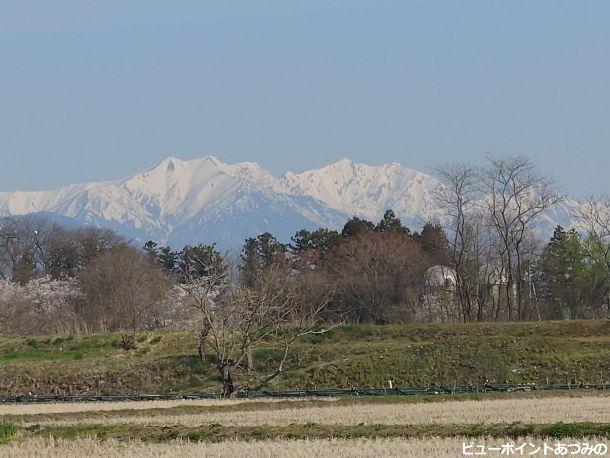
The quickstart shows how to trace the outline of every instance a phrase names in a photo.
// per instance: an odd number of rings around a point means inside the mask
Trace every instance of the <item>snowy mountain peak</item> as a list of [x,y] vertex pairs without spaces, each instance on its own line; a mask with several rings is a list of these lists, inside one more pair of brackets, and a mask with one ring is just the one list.
[[352,169],[353,169],[354,164],[351,159],[350,159],[346,157],[342,157],[342,158],[327,167],[339,170]]
[[150,172],[157,170],[163,170],[167,172],[170,172],[174,170],[176,166],[176,163],[182,163],[183,161],[178,158],[173,156],[169,156],[152,168],[143,173]]
[[205,167],[216,168],[229,167],[229,165],[224,163],[212,155],[207,155],[200,158],[184,160],[174,156],[169,156],[150,169],[141,173],[143,174],[156,172],[171,173],[177,169],[182,170],[192,169]]
[[[186,161],[171,155],[150,169],[121,180],[70,185],[52,191],[0,193],[0,216],[40,213],[57,215],[57,220],[108,227],[140,241],[153,240],[178,246],[188,243],[216,242],[223,248],[238,248],[245,238],[267,231],[274,233],[281,240],[288,241],[297,230],[323,227],[340,228],[350,216],[359,216],[378,222],[386,209],[392,208],[406,225],[417,231],[424,223],[440,219],[440,212],[435,206],[435,194],[440,184],[435,178],[395,163],[376,166],[354,163],[348,157],[321,168],[297,174],[288,171],[282,178],[275,177],[257,163],[252,162],[224,163],[212,155]],[[549,215],[548,227],[558,223],[569,226],[569,208],[561,206]]]
[[435,214],[433,193],[439,186],[438,181],[432,177],[412,170],[395,163],[378,166],[354,163],[345,158],[329,166],[299,174],[287,174],[284,178],[287,186],[293,193],[310,195],[330,206],[348,214],[375,220],[379,219],[387,208],[393,208],[408,222],[417,225],[433,218]]

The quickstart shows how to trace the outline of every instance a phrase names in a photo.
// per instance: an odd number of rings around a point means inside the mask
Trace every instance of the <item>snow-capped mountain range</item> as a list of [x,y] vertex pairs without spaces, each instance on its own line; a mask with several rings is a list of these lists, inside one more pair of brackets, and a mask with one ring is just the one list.
[[[255,163],[245,162],[229,165],[210,155],[202,158],[188,161],[170,157],[151,169],[121,180],[76,184],[46,191],[0,193],[0,216],[21,215],[39,213],[56,218],[62,223],[84,224],[107,227],[138,241],[153,240],[179,248],[187,243],[214,242],[223,248],[239,248],[246,238],[267,231],[288,242],[298,229],[314,229],[319,227],[340,228],[350,216],[357,216],[378,221],[386,209],[392,208],[408,227],[418,231],[425,222],[440,220],[440,212],[435,206],[434,195],[441,183],[433,177],[395,163],[378,166],[355,164],[346,158],[322,168],[298,174],[289,172],[279,179]],[[549,232],[558,224],[570,227],[575,201],[566,200],[545,216],[542,231]]]

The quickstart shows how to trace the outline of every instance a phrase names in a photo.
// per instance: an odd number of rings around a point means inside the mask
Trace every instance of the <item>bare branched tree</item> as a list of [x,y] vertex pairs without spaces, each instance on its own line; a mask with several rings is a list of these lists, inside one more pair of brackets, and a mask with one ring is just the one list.
[[[443,185],[439,188],[436,196],[438,205],[443,211],[443,215],[449,230],[448,244],[449,243],[448,257],[456,276],[456,291],[460,309],[460,314],[463,321],[471,321],[473,317],[473,311],[478,280],[477,268],[480,263],[478,249],[482,226],[481,222],[480,201],[478,186],[478,171],[466,164],[454,164],[438,168],[436,171]],[[481,307],[479,306],[477,316],[481,315]]]
[[506,302],[508,319],[524,319],[524,286],[529,260],[527,255],[535,238],[535,224],[539,217],[556,204],[560,199],[557,193],[552,190],[551,181],[538,173],[534,165],[526,158],[518,157],[500,160],[489,158],[489,166],[484,170],[482,180],[483,204],[487,210],[488,222],[499,241],[499,253],[502,264],[502,272],[506,272]]
[[582,227],[586,232],[589,237],[603,247],[601,252],[602,258],[598,256],[593,256],[597,260],[603,262],[604,268],[610,272],[610,197],[603,196],[597,199],[591,199],[579,207],[578,219]]
[[610,298],[608,293],[610,288],[610,196],[602,196],[596,199],[591,199],[580,206],[578,214],[576,215],[581,227],[587,233],[587,239],[584,245],[587,256],[603,273],[605,278],[604,293],[609,311],[610,311]]
[[[212,355],[222,380],[224,397],[230,397],[240,390],[258,389],[277,378],[286,371],[299,365],[300,359],[294,348],[300,338],[312,333],[322,333],[328,330],[320,328],[320,313],[327,304],[326,300],[314,307],[303,307],[298,285],[285,277],[279,268],[271,267],[262,278],[257,279],[256,288],[235,284],[229,285],[226,268],[221,264],[209,265],[207,276],[186,280],[182,287],[186,298],[200,316],[201,326],[199,345],[199,356],[205,361],[204,345]],[[260,367],[255,367],[252,355],[258,349],[263,349],[267,358],[260,362]]]
[[0,219],[0,277],[5,278],[10,278],[23,284],[35,277],[40,272],[44,272],[46,265],[46,259],[45,250],[49,237],[54,225],[43,218],[29,217],[17,217]]
[[382,323],[410,320],[419,313],[420,299],[424,293],[425,281],[425,273],[428,267],[428,259],[418,243],[409,234],[392,232],[381,233],[377,231],[353,236],[330,251],[331,261],[327,263],[327,282],[335,292],[333,305],[356,321]]
[[83,321],[84,328],[89,331],[122,331],[131,332],[143,328],[155,328],[158,324],[159,309],[165,296],[168,282],[164,274],[145,254],[127,246],[123,246],[106,252],[96,258],[85,268],[79,272],[77,279],[82,296],[77,305],[77,312]]
[[216,306],[227,292],[229,287],[229,270],[220,254],[212,253],[211,257],[195,255],[191,258],[191,262],[183,267],[180,282],[178,286],[190,307],[196,309],[199,313],[195,321],[199,327],[198,352],[200,360],[205,363],[206,355],[206,345],[211,329]]

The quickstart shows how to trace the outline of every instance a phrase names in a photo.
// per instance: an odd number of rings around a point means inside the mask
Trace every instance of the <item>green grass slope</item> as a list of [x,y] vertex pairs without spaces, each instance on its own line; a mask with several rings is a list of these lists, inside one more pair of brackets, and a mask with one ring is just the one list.
[[[487,381],[526,383],[563,382],[574,379],[589,383],[610,380],[610,320],[585,321],[461,324],[417,324],[384,326],[356,325],[343,326],[323,335],[316,335],[301,342],[299,351],[303,359],[303,367],[288,373],[271,388],[279,389],[365,386],[370,387],[386,386],[389,379],[399,386],[481,383]],[[121,349],[119,334],[89,334],[69,336],[0,337],[0,395],[20,394],[145,393],[217,389],[220,382],[211,356],[204,365],[198,360],[196,351],[197,335],[186,331],[156,331],[138,334],[138,349],[128,351]],[[255,353],[255,363],[262,364],[270,352],[263,348]]]

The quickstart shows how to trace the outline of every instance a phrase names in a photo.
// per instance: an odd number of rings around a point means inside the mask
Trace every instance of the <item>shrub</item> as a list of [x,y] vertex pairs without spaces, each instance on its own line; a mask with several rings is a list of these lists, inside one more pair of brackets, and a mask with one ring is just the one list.
[[5,421],[0,421],[0,444],[7,442],[12,437],[18,433],[20,429],[19,427],[9,422]]

